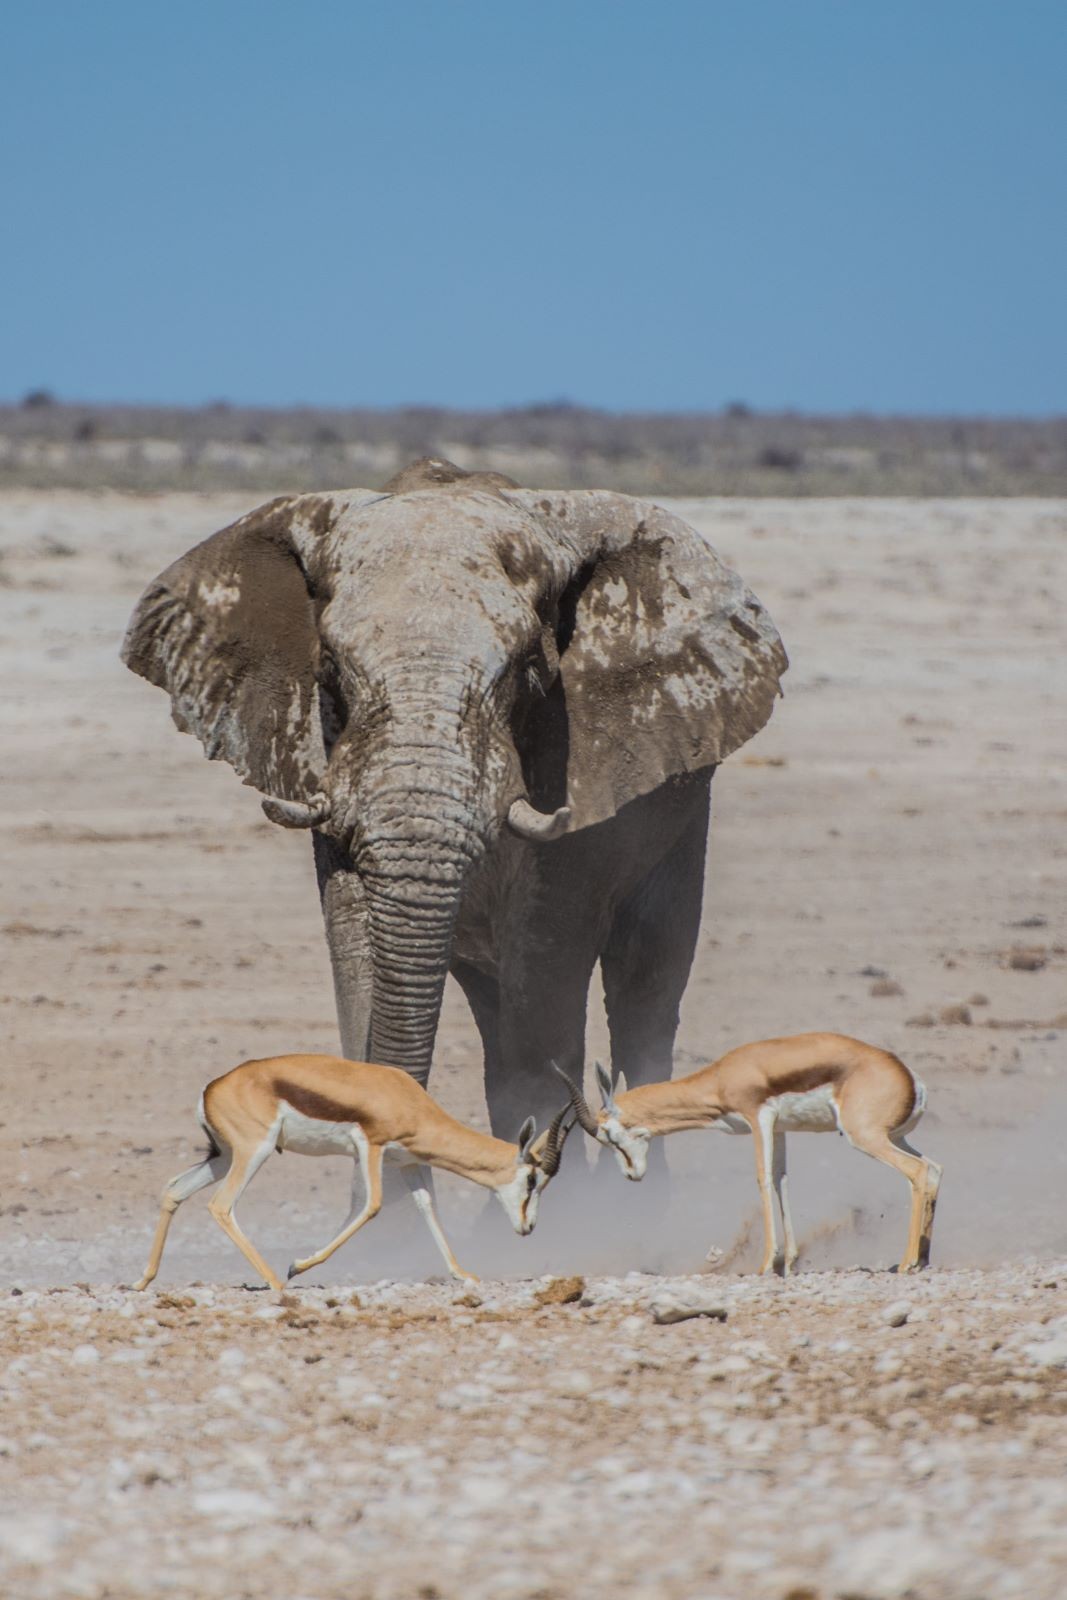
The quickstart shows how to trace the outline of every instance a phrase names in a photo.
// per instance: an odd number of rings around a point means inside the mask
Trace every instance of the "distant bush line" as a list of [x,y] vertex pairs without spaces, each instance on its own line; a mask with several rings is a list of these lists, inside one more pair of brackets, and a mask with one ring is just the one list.
[[612,414],[559,403],[480,412],[418,407],[384,410],[257,409],[219,404],[195,409],[62,404],[40,388],[16,404],[0,406],[0,486],[83,489],[292,491],[380,485],[401,465],[420,455],[445,455],[466,467],[497,470],[536,487],[601,487],[654,496],[823,496],[846,495],[987,496],[1067,494],[1067,417],[1044,420],[762,414],[738,402],[715,414]]

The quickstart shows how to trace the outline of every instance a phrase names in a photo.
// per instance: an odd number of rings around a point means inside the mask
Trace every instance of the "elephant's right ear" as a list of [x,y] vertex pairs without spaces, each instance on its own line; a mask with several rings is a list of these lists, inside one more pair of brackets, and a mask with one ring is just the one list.
[[695,529],[657,505],[610,492],[580,490],[567,493],[506,493],[505,498],[526,510],[551,535],[550,549],[571,568],[571,584],[559,593],[559,682],[566,716],[565,739],[556,726],[551,735],[566,754],[566,792],[558,785],[551,798],[555,807],[565,798],[572,828],[579,829],[611,818],[625,805],[676,776],[718,764],[763,727],[770,715],[788,659],[766,610]]
[[272,502],[211,537],[169,567],[146,590],[131,619],[121,654],[129,668],[169,693],[176,726],[199,737],[208,758],[227,760],[245,780],[268,794],[302,802],[320,788],[326,762],[317,696],[318,640],[314,603],[293,532],[321,537],[331,521],[332,497],[304,496]]

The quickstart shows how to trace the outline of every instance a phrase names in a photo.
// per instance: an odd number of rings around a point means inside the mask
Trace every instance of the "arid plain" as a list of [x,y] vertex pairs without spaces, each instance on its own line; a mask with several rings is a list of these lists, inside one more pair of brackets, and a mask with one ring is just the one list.
[[[457,1183],[440,1184],[446,1226],[481,1292],[417,1282],[438,1269],[414,1227],[386,1217],[287,1297],[243,1291],[247,1267],[194,1199],[180,1214],[155,1293],[121,1291],[143,1266],[160,1185],[203,1145],[193,1112],[203,1081],[248,1056],[336,1048],[332,995],[308,843],[266,823],[255,794],[171,726],[166,698],[120,666],[117,645],[141,586],[172,558],[249,507],[256,496],[6,490],[0,495],[1,945],[0,1014],[0,1589],[20,1600],[131,1600],[144,1594],[530,1600],[584,1593],[733,1600],[1059,1600],[1067,1570],[1067,825],[1067,720],[1062,642],[1067,573],[1067,503],[1049,500],[673,500],[765,600],[791,652],[785,695],[767,729],[717,773],[702,940],[682,1014],[676,1072],[746,1039],[819,1027],[853,1033],[898,1052],[928,1084],[931,1105],[913,1140],[946,1167],[930,1273],[912,1281],[866,1272],[899,1256],[907,1224],[905,1185],[831,1137],[789,1141],[802,1273],[793,1283],[754,1282],[756,1194],[748,1141],[686,1134],[672,1141],[673,1206],[657,1231],[613,1167],[548,1190],[535,1236],[522,1241]],[[242,1223],[278,1264],[324,1239],[347,1207],[345,1163],[273,1162],[242,1203]],[[484,1125],[473,1023],[449,988],[432,1088],[455,1113]],[[659,1327],[647,1309],[666,1281],[694,1273],[729,1315]],[[593,997],[588,1059],[606,1047],[602,1010]],[[584,1276],[567,1304],[543,1280],[548,1274]]]

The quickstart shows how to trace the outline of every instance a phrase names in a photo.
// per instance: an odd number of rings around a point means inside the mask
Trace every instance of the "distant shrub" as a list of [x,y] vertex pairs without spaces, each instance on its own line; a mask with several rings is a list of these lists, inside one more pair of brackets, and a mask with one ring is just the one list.
[[540,418],[544,417],[567,416],[582,411],[583,407],[565,397],[561,397],[544,401],[534,402],[524,407],[514,408],[517,412]]
[[[0,465],[3,486],[96,487],[106,484],[151,492],[167,488],[239,488],[243,491],[325,490],[346,485],[352,473],[342,442],[358,442],[368,457],[363,469],[373,482],[421,455],[448,455],[464,466],[494,467],[531,486],[611,489],[636,495],[959,494],[967,493],[1067,495],[1067,417],[1046,418],[816,416],[759,410],[737,400],[715,413],[619,413],[586,409],[552,396],[530,407],[464,412],[416,404],[387,410],[241,407],[218,402],[213,409],[71,404],[43,388],[0,408],[0,434],[8,441]],[[68,451],[41,451],[37,444],[81,441]],[[115,444],[104,456],[89,442],[94,439]]]
[[795,472],[803,465],[802,452],[777,445],[769,445],[760,451],[757,457],[757,464],[765,469]]

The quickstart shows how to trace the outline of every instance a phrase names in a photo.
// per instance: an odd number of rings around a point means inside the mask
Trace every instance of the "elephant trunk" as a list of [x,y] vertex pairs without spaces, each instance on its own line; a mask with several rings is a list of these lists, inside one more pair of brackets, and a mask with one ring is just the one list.
[[423,741],[415,746],[394,742],[364,776],[354,860],[364,891],[372,956],[373,984],[369,1046],[371,1060],[404,1068],[424,1084],[428,1077],[455,927],[467,872],[484,850],[490,806],[485,774],[458,750],[454,733],[447,753],[442,742],[428,751],[424,728]]
[[371,1060],[404,1068],[424,1084],[428,1077],[446,977],[449,969],[452,938],[465,872],[470,859],[464,851],[435,849],[431,862],[413,860],[409,846],[398,845],[395,849],[380,849],[374,870],[364,873],[373,959],[373,998],[369,1045]]

